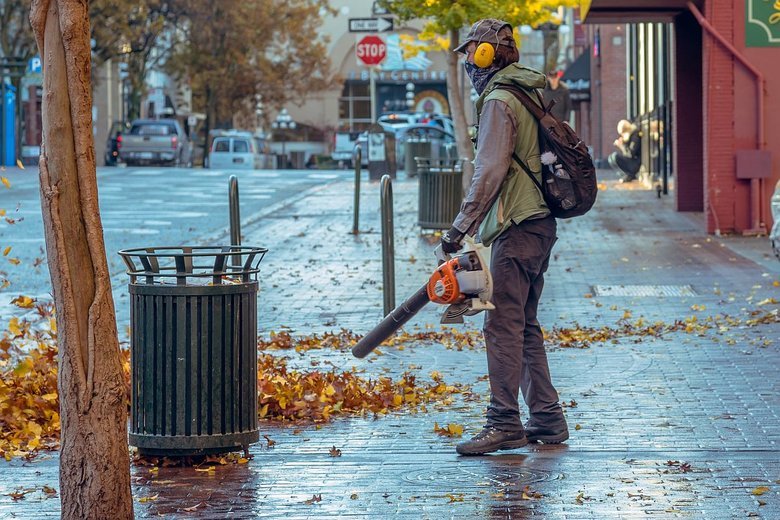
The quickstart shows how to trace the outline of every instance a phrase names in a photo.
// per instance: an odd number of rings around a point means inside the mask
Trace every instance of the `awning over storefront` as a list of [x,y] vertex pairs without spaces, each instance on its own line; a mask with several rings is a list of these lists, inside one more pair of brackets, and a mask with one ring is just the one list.
[[585,51],[566,69],[562,77],[562,81],[564,81],[569,88],[572,101],[590,101],[590,51]]
[[[592,24],[650,22],[671,22],[674,17],[681,12],[688,10],[687,6],[688,0],[581,0],[580,15],[583,22]],[[698,6],[703,3],[703,0],[693,0],[694,4]]]

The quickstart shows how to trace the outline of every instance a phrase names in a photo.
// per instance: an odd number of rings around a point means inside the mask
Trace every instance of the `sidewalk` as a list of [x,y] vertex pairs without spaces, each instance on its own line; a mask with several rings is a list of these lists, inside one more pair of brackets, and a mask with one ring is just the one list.
[[[609,180],[593,211],[585,217],[561,222],[540,311],[540,321],[547,332],[577,325],[622,332],[584,348],[565,348],[563,343],[549,342],[549,364],[567,414],[572,439],[562,446],[534,446],[483,457],[459,458],[453,448],[459,440],[434,433],[434,423],[463,425],[465,438],[480,430],[488,394],[483,347],[456,351],[423,341],[404,349],[382,348],[383,355],[357,360],[344,351],[317,350],[288,354],[290,367],[304,368],[325,360],[346,371],[352,367],[366,375],[397,377],[409,369],[426,381],[437,370],[446,382],[471,385],[471,394],[414,414],[393,414],[375,419],[337,418],[322,427],[261,424],[261,433],[276,442],[255,444],[249,464],[220,466],[210,474],[189,468],[132,467],[136,514],[140,518],[374,518],[379,516],[406,518],[707,518],[780,518],[780,424],[778,319],[771,314],[780,298],[780,263],[773,258],[766,238],[709,237],[702,232],[701,216],[675,213],[671,198],[657,199],[654,191],[624,189]],[[353,185],[340,182],[321,186],[243,227],[244,243],[271,249],[262,264],[259,335],[287,328],[300,336],[346,328],[363,335],[383,317],[378,183],[362,183],[360,235],[351,235]],[[416,179],[394,182],[397,304],[422,285],[436,264],[432,254],[437,238],[419,235]],[[28,463],[0,461],[0,518],[58,517],[59,502],[34,493],[16,502],[7,495],[20,486],[58,485],[56,453]],[[407,325],[407,330],[437,323],[442,308],[430,304]],[[668,326],[666,333],[645,327],[659,321]],[[468,321],[466,329],[478,330],[483,317]],[[331,456],[331,447],[341,450],[341,456]]]

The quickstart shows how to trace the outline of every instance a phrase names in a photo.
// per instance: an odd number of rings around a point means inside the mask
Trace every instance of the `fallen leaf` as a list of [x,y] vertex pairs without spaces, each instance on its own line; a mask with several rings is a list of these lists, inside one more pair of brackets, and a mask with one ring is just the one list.
[[7,246],[3,251],[3,256],[7,256],[10,252],[12,249],[12,247],[11,246]]
[[11,184],[9,180],[5,177],[0,177],[0,182],[5,185],[5,187],[9,189],[11,188]]
[[24,499],[26,495],[36,490],[34,489],[19,489],[15,491],[7,494],[7,496],[9,496],[15,501],[19,500]]
[[444,427],[439,427],[438,423],[434,423],[433,431],[440,435],[450,437],[461,437],[464,429],[462,425],[451,423]]
[[333,446],[329,451],[329,455],[332,457],[340,457],[342,454],[341,450]]
[[155,494],[155,495],[139,498],[139,500],[137,500],[141,503],[144,503],[156,500],[159,496],[159,494]]
[[15,305],[20,308],[30,309],[34,307],[36,301],[28,296],[21,295],[11,300],[11,304]]
[[314,494],[312,498],[305,501],[305,504],[311,505],[322,501],[322,495],[320,494]]
[[753,495],[758,496],[762,495],[770,490],[771,489],[767,486],[759,486],[755,488],[751,491],[752,496]]

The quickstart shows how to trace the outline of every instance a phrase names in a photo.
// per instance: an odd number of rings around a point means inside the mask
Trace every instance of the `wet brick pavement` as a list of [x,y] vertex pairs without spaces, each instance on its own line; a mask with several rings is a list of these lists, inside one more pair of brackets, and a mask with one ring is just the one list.
[[[479,349],[454,351],[435,344],[416,344],[404,350],[383,349],[384,355],[355,360],[346,352],[310,351],[289,361],[292,366],[307,367],[311,361],[326,360],[373,375],[401,373],[414,366],[422,379],[435,369],[449,382],[470,383],[481,401],[431,407],[413,414],[394,414],[377,419],[339,418],[319,428],[262,424],[262,433],[277,442],[271,447],[264,441],[252,447],[253,460],[244,465],[218,466],[212,475],[189,468],[132,468],[138,518],[377,518],[689,518],[780,518],[780,399],[778,323],[752,327],[734,326],[699,335],[675,331],[659,337],[628,337],[582,349],[549,347],[550,370],[563,401],[578,403],[566,409],[572,437],[564,446],[532,446],[485,457],[457,457],[453,448],[458,439],[443,438],[433,431],[434,422],[464,424],[466,437],[479,430],[487,397],[484,353]],[[625,190],[611,182],[587,217],[561,223],[540,312],[542,326],[614,326],[624,315],[669,323],[686,317],[725,314],[744,317],[749,310],[777,308],[770,298],[780,298],[780,265],[771,255],[766,238],[714,237],[702,233],[701,215],[674,213],[672,199],[658,200],[650,190]],[[352,236],[352,186],[348,183],[329,184],[301,194],[292,203],[255,216],[243,229],[244,243],[271,248],[262,265],[259,328],[261,336],[287,326],[300,335],[346,328],[365,333],[382,318],[378,183],[362,183],[361,234]],[[432,254],[435,238],[421,235],[416,223],[416,181],[395,181],[397,302],[419,288],[435,265]],[[58,487],[56,453],[30,462],[0,462],[0,518],[56,518],[59,503],[37,491],[16,502],[7,495],[18,488]],[[633,285],[691,287],[688,296],[599,296],[594,286],[611,286],[624,290]],[[429,304],[407,328],[437,323],[441,309]],[[479,316],[466,325],[474,330],[482,324]],[[770,489],[759,496],[751,492],[761,485]],[[329,456],[333,446],[343,451],[340,457]]]

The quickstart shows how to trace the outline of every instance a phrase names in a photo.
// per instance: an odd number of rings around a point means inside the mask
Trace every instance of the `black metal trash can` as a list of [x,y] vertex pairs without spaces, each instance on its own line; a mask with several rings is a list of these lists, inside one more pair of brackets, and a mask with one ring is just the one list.
[[187,455],[234,451],[259,440],[257,396],[257,301],[259,264],[268,249],[244,246],[209,247],[194,246],[127,249],[119,252],[127,266],[130,277],[131,313],[131,412],[130,443],[146,455]]
[[442,230],[449,229],[458,213],[463,199],[462,177],[463,175],[461,161],[435,161],[417,158],[417,166],[419,181],[418,224],[421,228]]
[[404,144],[404,160],[405,170],[407,177],[413,177],[418,174],[416,158],[426,159],[431,159],[432,147],[431,141],[424,139],[409,138]]

